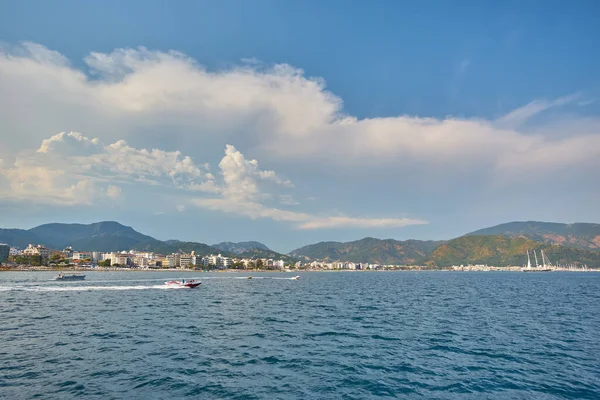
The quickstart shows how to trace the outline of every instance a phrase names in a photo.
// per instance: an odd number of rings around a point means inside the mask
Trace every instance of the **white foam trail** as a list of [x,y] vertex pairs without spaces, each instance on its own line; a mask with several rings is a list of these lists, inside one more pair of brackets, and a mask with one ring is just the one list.
[[5,287],[7,286],[0,287],[0,291],[21,291],[44,292],[59,292],[66,291],[64,292],[77,291],[115,291],[138,290],[158,290],[187,289],[177,286],[158,285],[144,286],[127,286],[121,285],[123,286],[45,286],[29,287],[21,286]]

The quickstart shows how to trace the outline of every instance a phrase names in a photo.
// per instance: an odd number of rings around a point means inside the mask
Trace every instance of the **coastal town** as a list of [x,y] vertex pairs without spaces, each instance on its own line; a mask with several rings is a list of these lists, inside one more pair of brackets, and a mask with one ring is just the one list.
[[[61,250],[51,249],[45,246],[30,244],[24,250],[4,244],[0,244],[0,262],[3,270],[20,269],[64,269],[68,268],[92,270],[115,269],[164,270],[256,270],[279,271],[304,270],[308,271],[329,270],[359,271],[364,270],[415,270],[476,271],[535,271],[535,268],[520,266],[492,266],[483,264],[471,265],[455,265],[442,268],[429,265],[381,265],[376,263],[318,260],[305,261],[264,258],[240,258],[224,256],[220,254],[200,255],[192,251],[188,253],[181,251],[169,254],[162,254],[151,252],[142,252],[134,250],[114,252],[86,251],[79,251],[69,247]],[[561,271],[585,271],[592,270],[584,266],[575,267],[571,265],[564,266],[544,265],[544,270]]]
[[224,256],[220,254],[200,255],[192,251],[188,253],[181,251],[169,254],[162,254],[151,252],[141,252],[134,250],[114,252],[86,251],[78,251],[69,247],[62,250],[51,249],[45,246],[30,244],[26,249],[20,249],[4,244],[0,244],[0,263],[4,264],[6,269],[30,267],[96,269],[116,268],[127,269],[160,270],[169,269],[232,270],[247,269],[258,270],[358,270],[409,269],[422,269],[428,267],[410,266],[382,265],[371,263],[313,261],[309,262],[297,261],[291,262],[280,259],[262,258],[240,258]]

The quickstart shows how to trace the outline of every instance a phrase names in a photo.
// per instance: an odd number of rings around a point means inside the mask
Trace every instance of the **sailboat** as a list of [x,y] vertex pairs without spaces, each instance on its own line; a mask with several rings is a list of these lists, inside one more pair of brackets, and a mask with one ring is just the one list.
[[[533,251],[535,262],[535,268],[532,268],[530,255],[527,249],[527,267],[522,269],[523,272],[547,272],[552,271],[550,262],[543,252],[541,249],[542,266],[539,265],[536,251],[534,249]],[[548,268],[546,265],[546,260],[548,260]]]

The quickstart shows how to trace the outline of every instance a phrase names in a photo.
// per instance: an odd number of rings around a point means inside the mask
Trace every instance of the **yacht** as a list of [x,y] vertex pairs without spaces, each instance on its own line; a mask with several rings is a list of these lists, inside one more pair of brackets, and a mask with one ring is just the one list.
[[68,275],[64,275],[61,271],[58,275],[54,280],[59,281],[69,281],[84,280],[86,275],[82,274],[76,273]]

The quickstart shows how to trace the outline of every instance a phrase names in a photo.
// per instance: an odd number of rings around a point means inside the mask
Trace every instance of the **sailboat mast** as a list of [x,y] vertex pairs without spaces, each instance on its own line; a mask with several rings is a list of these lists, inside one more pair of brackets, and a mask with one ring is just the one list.
[[535,249],[533,252],[534,252],[535,264],[537,269],[539,266],[537,256]]
[[528,260],[527,264],[527,268],[531,268],[531,264],[530,255],[527,249],[527,256]]
[[541,252],[542,262],[542,263],[543,268],[547,267],[546,266],[544,253],[542,248]]

